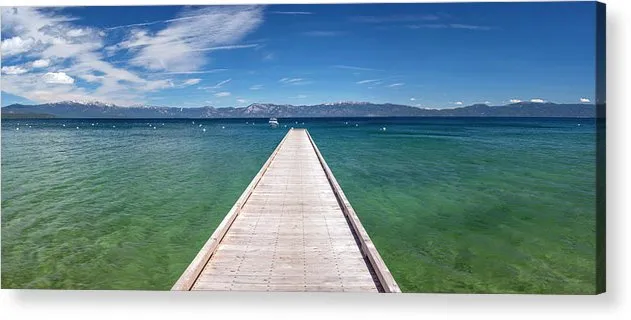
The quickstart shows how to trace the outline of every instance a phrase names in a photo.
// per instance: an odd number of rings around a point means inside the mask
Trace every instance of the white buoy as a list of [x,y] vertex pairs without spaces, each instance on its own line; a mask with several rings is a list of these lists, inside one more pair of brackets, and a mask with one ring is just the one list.
[[17,127],[16,130],[19,131],[19,127]]
[[96,124],[92,123],[91,126],[94,126]]
[[202,131],[205,132],[206,132],[206,128],[203,128]]
[[202,124],[199,124],[199,127],[202,127]]
[[77,129],[79,129],[78,125],[76,128]]
[[225,129],[225,126],[222,126],[222,129]]
[[384,127],[380,130],[385,131],[386,131],[386,127]]
[[356,127],[358,127],[358,124],[355,124]]
[[193,122],[192,120],[192,124],[195,124],[194,120]]
[[113,125],[112,128],[115,128],[117,126]]
[[62,124],[63,127],[65,127],[65,124]]
[[32,128],[32,126],[29,126],[29,128]]
[[155,125],[153,128],[154,129],[156,129]]

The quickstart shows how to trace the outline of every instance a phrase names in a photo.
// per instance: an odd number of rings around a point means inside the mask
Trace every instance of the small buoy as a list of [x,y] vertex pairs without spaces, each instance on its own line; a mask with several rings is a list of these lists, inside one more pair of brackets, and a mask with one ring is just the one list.
[[193,122],[192,120],[192,124],[195,124],[194,120]]
[[202,124],[199,124],[199,127],[202,127]]
[[225,126],[222,126],[222,129],[225,129]]
[[306,123],[302,122],[302,126],[303,125]]
[[162,126],[164,126],[164,123],[162,123]]
[[153,128],[154,129],[156,129],[155,125]]
[[18,128],[15,129],[19,131],[19,126]]
[[117,126],[114,125],[111,127],[115,128]]
[[345,122],[346,125],[348,125],[348,122]]
[[65,127],[65,124],[62,124],[63,127]]
[[92,123],[91,126],[94,126],[96,124]]
[[386,127],[384,127],[380,129],[383,131],[386,131]]
[[248,120],[247,122],[246,120],[246,124],[249,124]]
[[206,128],[203,128],[202,131],[205,132],[206,132]]
[[29,126],[29,128],[32,128],[32,126]]
[[355,124],[356,127],[358,127],[358,124]]
[[77,129],[79,129],[78,125],[76,128]]
[[578,126],[581,126],[581,124],[578,124]]

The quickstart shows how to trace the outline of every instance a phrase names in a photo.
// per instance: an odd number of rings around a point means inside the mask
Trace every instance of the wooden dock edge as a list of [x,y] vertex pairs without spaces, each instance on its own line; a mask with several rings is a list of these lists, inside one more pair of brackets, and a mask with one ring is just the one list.
[[346,197],[321,153],[307,130],[305,130],[323,168],[326,174],[328,180],[341,207],[343,212],[349,220],[354,233],[356,234],[360,241],[362,254],[367,258],[376,274],[385,292],[390,293],[400,293],[401,291],[399,287],[360,221],[350,203]]
[[290,128],[287,132],[284,137],[245,190],[224,218],[187,268],[172,287],[171,291],[190,291],[195,282],[214,253],[223,238],[240,212],[243,205],[248,199],[277,154],[293,128]]

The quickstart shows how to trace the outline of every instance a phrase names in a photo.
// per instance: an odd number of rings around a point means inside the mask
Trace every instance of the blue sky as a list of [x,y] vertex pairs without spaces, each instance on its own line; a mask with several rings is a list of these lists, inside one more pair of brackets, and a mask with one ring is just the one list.
[[469,3],[325,5],[212,6],[25,8],[2,8],[2,106],[17,102],[37,103],[67,100],[95,100],[123,105],[198,106],[211,105],[216,107],[243,106],[257,102],[303,104],[344,101],[390,102],[430,108],[447,108],[478,103],[500,105],[518,101],[548,101],[562,103],[590,102],[594,100],[595,38],[595,5],[591,2],[567,3]]

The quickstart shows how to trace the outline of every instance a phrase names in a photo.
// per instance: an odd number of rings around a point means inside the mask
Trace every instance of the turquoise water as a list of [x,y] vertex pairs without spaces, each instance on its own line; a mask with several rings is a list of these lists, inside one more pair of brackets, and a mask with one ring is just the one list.
[[[502,119],[423,118],[417,119],[315,119],[279,120],[282,124],[307,127],[403,291],[422,292],[591,293],[595,292],[595,126],[591,119]],[[286,128],[271,129],[262,120],[193,120],[2,120],[2,288],[132,289],[168,290],[180,275],[285,134]]]

